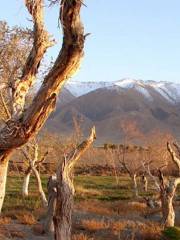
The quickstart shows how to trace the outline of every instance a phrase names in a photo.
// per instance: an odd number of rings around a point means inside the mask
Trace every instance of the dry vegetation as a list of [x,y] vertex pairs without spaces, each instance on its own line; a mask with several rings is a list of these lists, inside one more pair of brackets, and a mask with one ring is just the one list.
[[[161,240],[163,227],[158,224],[161,217],[159,208],[151,210],[147,207],[145,202],[142,198],[134,200],[131,191],[131,185],[129,177],[126,175],[119,177],[120,186],[117,185],[115,176],[77,176],[75,179],[75,185],[77,190],[78,190],[75,196],[75,203],[73,217],[73,234],[72,239],[105,240],[103,239],[124,240],[128,239],[137,240]],[[28,240],[32,239],[34,240],[41,236],[43,240],[52,239],[43,232],[42,222],[45,216],[45,211],[42,206],[40,197],[38,196],[38,192],[33,183],[35,179],[33,176],[31,180],[31,195],[26,199],[22,199],[20,192],[22,180],[19,176],[12,176],[8,178],[8,190],[3,211],[3,216],[1,219],[1,233],[5,234],[6,237],[12,236],[16,239],[21,239],[21,237]],[[179,226],[180,218],[178,211],[180,210],[179,203],[176,201],[176,212],[177,214],[176,225]],[[42,182],[45,189],[46,189],[47,176],[42,176]],[[83,198],[81,193],[80,193],[83,185]],[[116,198],[113,199],[113,194],[117,193]],[[101,191],[101,198],[99,198],[99,191]],[[22,229],[21,225],[25,226]],[[122,192],[126,189],[125,193]]]
[[[143,186],[141,180],[141,176],[137,176],[137,181],[139,197],[135,199],[133,193],[131,179],[124,171],[119,164],[119,153],[115,150],[104,149],[103,147],[95,147],[88,150],[79,163],[76,169],[76,176],[74,181],[76,190],[75,199],[75,203],[73,217],[72,239],[95,240],[113,239],[122,240],[130,239],[135,240],[164,240],[163,233],[163,228],[160,224],[161,214],[161,210],[158,206],[154,209],[150,209],[147,205],[143,197],[152,197],[159,198],[153,181],[148,175],[148,191],[144,192]],[[49,239],[45,233],[42,224],[46,214],[42,206],[40,196],[39,198],[34,176],[30,181],[30,196],[22,199],[21,194],[21,189],[23,178],[23,170],[14,167],[11,171],[8,180],[8,189],[3,211],[2,226],[5,226],[6,228],[2,229],[7,237],[11,229],[12,223],[16,222],[17,233],[13,227],[11,236],[19,235],[18,240],[21,232],[25,239],[36,239],[36,237],[42,237],[42,239]],[[169,164],[165,174],[177,174],[174,166],[169,170],[171,159],[165,147],[163,147],[164,142],[157,147],[162,146],[161,153],[157,154],[152,153],[152,157],[159,166],[162,162],[157,160],[163,153],[165,159]],[[56,159],[49,169],[44,167],[41,168],[41,173],[42,185],[47,195],[47,179],[49,175],[56,167]],[[126,159],[130,162],[133,159],[134,151],[139,151],[140,148],[132,144],[127,147]],[[179,196],[179,187],[177,191],[175,206],[176,214],[176,226],[179,226],[180,220],[179,209],[180,211]],[[66,153],[72,150],[72,140],[63,145],[61,149],[66,149]],[[45,149],[46,143],[39,139],[40,145],[40,149]],[[23,231],[19,225],[23,225],[27,227]],[[51,150],[48,156],[51,160]],[[54,146],[59,142],[58,137]],[[7,226],[9,230],[6,231]]]

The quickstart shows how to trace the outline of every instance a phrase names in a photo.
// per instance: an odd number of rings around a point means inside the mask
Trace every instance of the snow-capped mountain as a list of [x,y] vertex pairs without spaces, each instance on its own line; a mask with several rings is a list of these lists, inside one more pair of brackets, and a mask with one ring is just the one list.
[[65,86],[65,88],[67,88],[74,96],[78,97],[86,94],[97,89],[102,88],[106,88],[112,86],[112,82],[84,82],[72,81],[68,81]]
[[172,103],[179,103],[180,101],[180,83],[175,83],[163,81],[158,82],[150,80],[145,81],[143,80],[130,79],[126,78],[121,80],[113,82],[78,82],[72,81],[68,82],[65,86],[74,96],[78,97],[86,94],[95,90],[103,88],[112,89],[122,90],[123,89],[134,89],[141,93],[142,95],[151,101],[153,101],[153,98],[152,91],[154,91],[167,100]]

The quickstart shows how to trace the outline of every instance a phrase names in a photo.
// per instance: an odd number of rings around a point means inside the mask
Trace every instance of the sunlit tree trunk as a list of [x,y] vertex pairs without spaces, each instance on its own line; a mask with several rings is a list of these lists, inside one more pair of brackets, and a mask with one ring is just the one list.
[[173,179],[167,182],[165,180],[162,172],[159,170],[160,193],[160,197],[162,210],[162,225],[166,227],[172,227],[174,226],[175,218],[175,214],[173,204],[173,199],[175,195],[176,189],[178,185],[179,183],[180,185],[180,178]]
[[57,173],[57,201],[55,215],[53,219],[54,223],[55,233],[55,239],[58,240],[70,240],[71,238],[71,227],[72,221],[73,199],[74,192],[73,177],[73,170],[75,165],[77,161],[81,156],[90,146],[93,142],[96,136],[95,133],[95,128],[92,128],[90,136],[75,149],[70,153],[65,156],[64,157],[63,161],[58,168]]
[[32,170],[35,176],[37,183],[38,187],[38,191],[40,195],[41,199],[42,202],[44,207],[47,207],[48,203],[47,202],[46,196],[43,190],[40,176],[37,170],[34,166],[32,166]]
[[134,197],[138,197],[138,192],[137,179],[137,175],[134,173],[131,177],[133,183],[133,187]]
[[29,184],[31,172],[31,168],[28,168],[26,172],[25,171],[25,175],[23,181],[22,191],[22,195],[25,197],[27,197],[29,193],[28,188],[29,190]]
[[162,197],[161,195],[162,211],[162,216],[163,214],[162,220],[162,224],[166,227],[173,227],[175,222],[175,214],[173,204],[173,198],[174,196],[170,195],[172,196],[168,196],[165,194],[164,193]]
[[5,158],[2,163],[0,165],[0,213],[2,208],[5,195],[6,183],[7,176],[8,166],[8,160],[9,162],[8,156],[6,160]]
[[148,181],[146,176],[144,174],[142,177],[143,189],[146,193],[148,190]]
[[[175,195],[176,189],[178,185],[179,183],[180,185],[180,178],[175,179],[170,181],[168,185],[165,185],[162,180],[162,177],[161,178],[161,187],[160,196],[162,209],[162,213],[163,217],[162,218],[162,222],[163,226],[168,227],[173,227],[175,222],[175,213],[173,205],[173,199]],[[160,175],[162,176],[162,174]]]

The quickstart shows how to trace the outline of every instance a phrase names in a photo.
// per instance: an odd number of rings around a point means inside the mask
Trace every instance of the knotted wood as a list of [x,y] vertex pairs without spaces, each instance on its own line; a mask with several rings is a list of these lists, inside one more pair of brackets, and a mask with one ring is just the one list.
[[53,219],[55,231],[55,239],[58,240],[70,240],[71,238],[71,230],[73,203],[73,198],[75,190],[74,191],[73,176],[73,172],[75,164],[82,155],[90,146],[93,142],[96,137],[95,133],[95,129],[93,126],[90,136],[71,152],[69,154],[65,155],[63,160],[62,162],[59,166],[57,172],[57,201],[55,215]]

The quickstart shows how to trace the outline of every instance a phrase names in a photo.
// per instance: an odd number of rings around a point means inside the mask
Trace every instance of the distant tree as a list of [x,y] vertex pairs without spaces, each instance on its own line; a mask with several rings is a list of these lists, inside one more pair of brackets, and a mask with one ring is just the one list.
[[147,145],[149,149],[148,156],[149,161],[152,161],[151,168],[155,169],[159,169],[159,167],[163,166],[167,166],[163,169],[169,172],[172,165],[172,161],[169,154],[167,150],[167,142],[174,142],[175,139],[174,138],[170,133],[166,133],[158,130],[154,130],[146,136],[146,145]]
[[[159,192],[161,204],[162,214],[162,221],[161,219],[162,224],[166,227],[173,227],[175,222],[175,213],[173,205],[173,202],[175,195],[177,187],[180,183],[180,177],[173,177],[165,178],[163,174],[162,168],[163,166],[157,169],[158,174],[158,178],[152,174],[150,168],[146,168],[149,175],[155,183],[156,187],[156,190]],[[176,154],[170,143],[168,141],[167,146],[167,150],[169,151],[172,161],[174,162],[178,169],[179,172],[180,168],[180,159]],[[179,147],[175,143],[175,147],[176,146],[178,151],[180,151]]]
[[45,193],[44,193],[41,181],[40,175],[37,168],[38,168],[40,164],[42,164],[45,160],[48,154],[48,151],[45,152],[41,158],[40,159],[39,152],[39,146],[37,142],[36,141],[32,141],[25,145],[25,147],[21,148],[21,152],[22,152],[25,158],[27,167],[24,178],[22,189],[22,195],[25,197],[29,195],[29,190],[28,192],[30,177],[33,172],[37,182],[38,191],[40,195],[42,202],[43,206],[45,207],[47,206],[47,202]]
[[10,28],[5,21],[0,21],[0,78],[0,118],[1,122],[5,122],[11,118],[12,110],[12,93],[15,82],[22,75],[23,67],[25,63],[32,46],[33,41],[32,37],[33,37],[31,29],[27,29],[16,27]]
[[138,192],[137,179],[138,175],[142,172],[142,163],[141,163],[143,159],[147,159],[145,156],[146,152],[147,154],[147,149],[143,148],[133,148],[131,152],[130,153],[130,149],[128,146],[132,141],[139,140],[143,138],[143,134],[140,131],[135,121],[125,120],[123,121],[122,121],[120,125],[122,133],[123,133],[123,139],[122,148],[119,148],[118,153],[118,160],[121,167],[130,177],[132,181],[133,185],[133,187],[134,197],[138,197]]
[[147,148],[143,148],[141,149],[137,148],[130,152],[127,150],[118,151],[118,160],[121,167],[121,169],[127,173],[131,179],[132,180],[134,197],[138,197],[138,190],[137,177],[141,176],[142,178],[142,174],[144,176],[143,183],[144,188],[146,191],[147,187],[147,179],[144,173],[142,166],[142,162],[144,162],[145,165],[149,164],[150,162],[147,157],[148,153],[148,149]]

